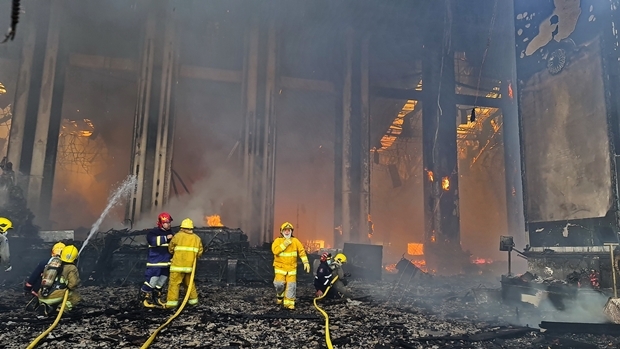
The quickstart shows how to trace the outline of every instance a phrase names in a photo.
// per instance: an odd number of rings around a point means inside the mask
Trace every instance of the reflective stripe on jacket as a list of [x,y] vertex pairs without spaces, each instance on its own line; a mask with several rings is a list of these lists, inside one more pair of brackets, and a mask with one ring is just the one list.
[[272,244],[272,251],[274,255],[274,261],[273,265],[276,271],[276,273],[284,271],[286,274],[290,274],[297,269],[297,259],[299,256],[304,264],[308,264],[308,259],[302,243],[296,237],[291,237],[290,239],[292,243],[288,246],[284,245],[285,237],[278,237]]
[[172,257],[170,271],[171,272],[191,273],[193,264],[195,258],[199,258],[203,252],[202,242],[199,236],[193,233],[191,230],[182,229],[170,240],[168,248],[169,252],[172,253]]
[[170,231],[166,231],[157,227],[147,232],[146,239],[149,247],[146,267],[155,267],[166,268],[170,265],[171,255],[168,250],[169,242],[166,236],[172,232]]

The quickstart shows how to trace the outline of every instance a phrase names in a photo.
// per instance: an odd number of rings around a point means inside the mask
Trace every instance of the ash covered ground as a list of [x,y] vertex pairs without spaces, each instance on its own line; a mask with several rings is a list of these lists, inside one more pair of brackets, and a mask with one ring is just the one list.
[[[380,284],[352,281],[349,285],[354,294],[354,301],[330,301],[322,303],[330,318],[330,330],[334,348],[614,348],[620,347],[620,337],[601,335],[554,335],[520,327],[528,324],[534,327],[542,320],[561,320],[584,321],[584,314],[560,313],[546,306],[538,308],[500,304],[498,277],[467,276],[404,279],[395,275],[387,275]],[[196,308],[186,308],[157,338],[150,348],[325,348],[324,333],[324,320],[312,304],[313,285],[306,283],[299,284],[297,310],[284,311],[274,304],[274,289],[269,285],[218,286],[198,279],[200,303]],[[81,307],[63,316],[59,324],[39,347],[116,348],[138,348],[159,325],[172,315],[172,311],[142,308],[136,300],[138,285],[85,287],[80,290],[83,298]],[[0,348],[24,348],[53,322],[53,318],[42,318],[23,309],[27,300],[21,292],[21,285],[4,285],[0,293]]]

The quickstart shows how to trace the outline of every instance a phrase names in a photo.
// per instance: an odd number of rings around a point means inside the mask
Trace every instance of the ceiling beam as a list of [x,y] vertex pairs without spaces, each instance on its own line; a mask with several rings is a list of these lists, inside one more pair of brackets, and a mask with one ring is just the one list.
[[[422,91],[418,90],[381,87],[373,87],[371,90],[371,94],[376,97],[380,97],[403,100],[413,100],[422,101]],[[456,94],[456,104],[461,105],[474,106],[478,107],[501,108],[503,103],[502,98],[479,97],[468,95]]]

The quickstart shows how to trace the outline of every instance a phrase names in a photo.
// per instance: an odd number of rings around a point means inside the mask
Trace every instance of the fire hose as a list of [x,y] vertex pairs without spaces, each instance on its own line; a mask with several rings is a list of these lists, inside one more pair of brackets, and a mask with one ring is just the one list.
[[176,318],[181,312],[189,299],[190,291],[193,286],[196,266],[196,257],[194,260],[191,274],[190,275],[190,281],[187,287],[185,296],[182,303],[174,314],[163,324],[153,332],[149,338],[141,347],[141,349],[145,349],[149,347],[157,336],[157,334]]
[[64,311],[67,300],[68,299],[69,291],[65,291],[61,306],[55,320],[50,327],[35,339],[27,348],[27,349],[31,349],[36,347],[41,339],[45,338],[56,326],[58,323]]
[[325,297],[334,283],[337,281],[338,277],[339,276],[335,276],[330,283],[330,284],[320,297],[316,297],[314,298],[313,303],[315,308],[322,314],[325,319],[325,339],[328,349],[333,349],[329,332],[329,318],[327,314],[323,309],[318,306],[316,302],[321,299]]

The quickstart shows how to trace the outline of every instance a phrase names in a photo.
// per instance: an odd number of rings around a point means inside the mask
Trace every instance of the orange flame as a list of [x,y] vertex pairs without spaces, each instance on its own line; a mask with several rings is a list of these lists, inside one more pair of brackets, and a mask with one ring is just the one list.
[[212,215],[210,216],[205,216],[205,224],[210,227],[223,227],[224,225],[222,224],[221,217],[218,215]]
[[513,99],[514,95],[513,94],[512,84],[510,82],[508,85],[508,94],[510,99]]
[[442,186],[443,190],[448,191],[450,187],[450,182],[448,177],[447,176],[442,178]]
[[427,173],[429,181],[432,182],[434,181],[434,175],[433,171],[427,170]]

